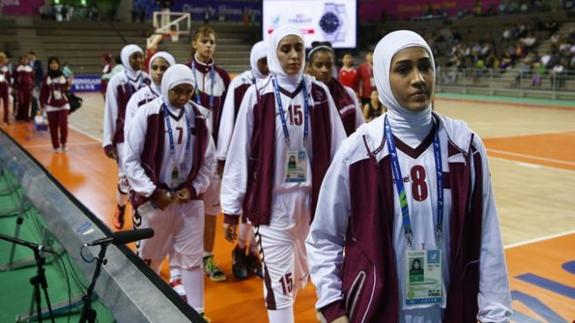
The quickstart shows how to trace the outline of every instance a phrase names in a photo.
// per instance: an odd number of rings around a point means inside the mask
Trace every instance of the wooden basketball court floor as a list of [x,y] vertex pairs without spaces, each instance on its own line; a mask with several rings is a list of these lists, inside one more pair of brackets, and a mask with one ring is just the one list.
[[[438,111],[452,117],[465,120],[483,139],[488,149],[491,171],[506,253],[515,313],[513,319],[517,322],[572,322],[575,318],[575,195],[572,190],[575,180],[575,107],[532,106],[486,102],[478,102],[437,98],[435,102]],[[84,99],[84,106],[70,117],[69,152],[53,154],[48,132],[36,132],[32,125],[19,123],[1,127],[36,158],[73,194],[106,224],[110,225],[115,204],[116,164],[104,156],[100,143],[103,112],[103,101],[100,94],[81,94]],[[231,271],[231,244],[223,239],[221,217],[217,227],[216,258],[228,277],[226,282],[214,283],[206,279],[206,315],[214,322],[266,322],[267,316],[264,307],[261,280],[254,278],[239,282],[233,279]],[[313,287],[310,283],[298,296],[295,308],[297,322],[315,322],[315,296]],[[161,275],[166,278],[165,269]]]

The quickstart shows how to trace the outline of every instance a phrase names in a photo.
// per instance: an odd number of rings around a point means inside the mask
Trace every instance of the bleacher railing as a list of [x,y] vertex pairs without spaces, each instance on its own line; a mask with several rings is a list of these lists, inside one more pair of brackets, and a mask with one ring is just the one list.
[[535,70],[526,70],[518,68],[508,69],[484,69],[470,68],[438,67],[436,75],[436,91],[443,92],[470,94],[497,95],[507,96],[541,98],[567,100],[575,100],[575,71],[570,71],[556,72],[548,70],[542,72]]

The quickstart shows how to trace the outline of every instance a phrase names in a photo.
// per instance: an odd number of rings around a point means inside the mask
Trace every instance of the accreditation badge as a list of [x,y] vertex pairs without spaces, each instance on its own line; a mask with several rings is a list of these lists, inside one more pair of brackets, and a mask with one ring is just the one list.
[[55,100],[59,100],[62,99],[62,94],[60,90],[54,90],[53,92],[53,96]]
[[404,273],[405,281],[405,307],[419,307],[416,305],[432,305],[437,304],[441,305],[443,302],[443,292],[442,270],[441,251],[437,249],[430,250],[406,250]]
[[0,82],[4,82],[5,80],[5,75],[2,73],[0,73]]
[[307,167],[307,154],[305,150],[288,150],[286,156],[285,173],[286,175],[285,182],[292,183],[300,183],[306,181]]

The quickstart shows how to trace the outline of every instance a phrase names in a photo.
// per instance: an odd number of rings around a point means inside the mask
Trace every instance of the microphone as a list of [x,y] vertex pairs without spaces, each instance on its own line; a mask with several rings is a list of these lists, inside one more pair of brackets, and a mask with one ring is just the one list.
[[111,243],[115,245],[120,245],[136,241],[150,238],[154,236],[154,231],[150,228],[146,228],[142,229],[139,229],[115,232],[111,234],[111,236],[95,240],[91,242],[83,244],[86,246],[94,246]]
[[52,249],[49,247],[31,242],[26,241],[13,237],[8,236],[3,234],[0,234],[0,240],[3,240],[22,245],[32,249],[40,251],[40,252],[51,253],[55,254],[56,252]]

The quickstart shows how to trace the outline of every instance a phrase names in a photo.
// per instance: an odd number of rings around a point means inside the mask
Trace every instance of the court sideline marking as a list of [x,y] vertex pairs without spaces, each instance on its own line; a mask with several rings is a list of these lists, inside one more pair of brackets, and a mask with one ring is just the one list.
[[549,240],[566,236],[573,234],[575,234],[575,230],[570,230],[572,231],[568,231],[551,235],[519,242],[514,243],[507,245],[504,246],[504,249],[509,249],[527,245],[543,241]]
[[543,161],[555,163],[562,164],[570,166],[575,166],[575,162],[566,161],[549,158],[535,156],[526,154],[518,153],[502,150],[497,149],[487,148],[488,153],[489,151],[505,155],[509,155],[518,157],[529,158]]

